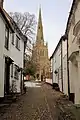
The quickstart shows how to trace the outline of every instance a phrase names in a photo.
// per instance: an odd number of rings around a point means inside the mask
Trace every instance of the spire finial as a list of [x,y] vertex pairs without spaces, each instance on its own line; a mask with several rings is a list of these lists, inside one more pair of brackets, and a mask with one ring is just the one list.
[[40,3],[39,12],[39,18],[41,21],[41,5]]
[[41,8],[41,3],[39,6],[40,10]]

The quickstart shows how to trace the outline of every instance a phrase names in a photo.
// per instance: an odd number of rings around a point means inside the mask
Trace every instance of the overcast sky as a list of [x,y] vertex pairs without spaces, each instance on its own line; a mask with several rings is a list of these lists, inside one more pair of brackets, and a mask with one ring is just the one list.
[[9,12],[30,12],[31,14],[35,14],[37,20],[38,16],[38,12],[40,3],[41,4],[42,12],[43,23],[44,35],[44,40],[48,42],[49,54],[49,56],[51,56],[61,36],[62,35],[64,34],[67,21],[67,20],[69,13],[72,2],[72,0],[4,0],[4,8]]

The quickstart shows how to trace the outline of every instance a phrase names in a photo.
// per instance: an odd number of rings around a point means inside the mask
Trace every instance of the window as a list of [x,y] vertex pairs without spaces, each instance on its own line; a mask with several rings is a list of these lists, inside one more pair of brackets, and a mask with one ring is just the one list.
[[14,46],[14,33],[12,33],[12,43]]
[[18,67],[19,66],[15,65],[14,76],[15,79],[19,79]]
[[11,64],[11,77],[13,77],[13,64]]
[[5,32],[5,48],[8,49],[9,45],[9,29],[6,25]]
[[20,49],[20,39],[16,34],[16,47],[19,51]]
[[42,51],[40,51],[40,56],[42,56]]

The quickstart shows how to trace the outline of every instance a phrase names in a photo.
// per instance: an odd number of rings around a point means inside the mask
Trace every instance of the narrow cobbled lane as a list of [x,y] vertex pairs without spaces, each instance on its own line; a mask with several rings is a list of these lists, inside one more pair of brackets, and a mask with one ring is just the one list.
[[[8,107],[1,111],[0,116],[0,120],[57,120],[61,119],[59,117],[59,111],[57,105],[56,107],[56,102],[60,95],[62,95],[62,93],[56,92],[53,90],[51,86],[44,83],[28,82],[26,83],[27,89],[27,90],[26,94],[25,94],[21,96],[20,97],[18,101],[12,104]],[[69,119],[64,119],[67,120]],[[75,118],[74,120],[76,120]]]

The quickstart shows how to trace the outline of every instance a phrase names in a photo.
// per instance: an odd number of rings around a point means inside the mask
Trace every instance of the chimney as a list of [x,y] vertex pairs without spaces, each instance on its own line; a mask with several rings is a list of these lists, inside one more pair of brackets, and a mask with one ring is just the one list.
[[3,9],[3,4],[4,0],[0,0],[0,5]]

